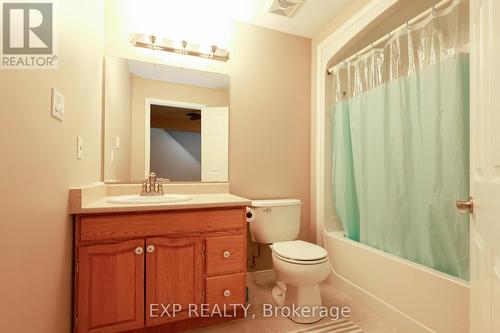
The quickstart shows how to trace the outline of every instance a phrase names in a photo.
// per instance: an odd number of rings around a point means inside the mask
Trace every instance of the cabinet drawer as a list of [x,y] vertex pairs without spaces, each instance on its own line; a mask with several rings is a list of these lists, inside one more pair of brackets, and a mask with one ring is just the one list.
[[237,236],[219,237],[206,239],[206,275],[235,273],[244,271],[245,265],[245,238],[242,234]]
[[212,232],[233,229],[241,229],[245,228],[245,212],[244,208],[232,208],[226,209],[187,211],[159,212],[118,214],[104,215],[94,215],[82,216],[80,221],[80,235],[81,241],[109,240],[144,237],[152,237],[175,234],[186,233],[195,233]]
[[246,299],[245,294],[245,273],[238,273],[236,274],[206,278],[206,303],[212,305],[216,304],[220,306],[226,304],[245,304]]

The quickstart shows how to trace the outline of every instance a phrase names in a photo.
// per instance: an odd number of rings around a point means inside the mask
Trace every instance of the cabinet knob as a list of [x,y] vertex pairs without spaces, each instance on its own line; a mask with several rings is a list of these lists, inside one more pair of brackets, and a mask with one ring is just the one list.
[[147,251],[148,253],[152,253],[156,250],[155,249],[154,245],[148,245],[147,247]]
[[231,291],[229,290],[225,290],[223,294],[224,294],[224,297],[229,297],[231,295]]
[[224,259],[225,258],[229,258],[231,254],[229,251],[224,251],[223,254]]
[[141,247],[136,247],[135,252],[135,254],[140,255],[144,252],[143,248]]

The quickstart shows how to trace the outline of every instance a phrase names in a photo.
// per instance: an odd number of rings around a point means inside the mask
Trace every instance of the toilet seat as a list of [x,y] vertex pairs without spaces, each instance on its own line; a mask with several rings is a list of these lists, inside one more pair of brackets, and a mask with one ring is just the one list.
[[295,241],[290,241],[275,243],[270,246],[274,255],[279,259],[287,262],[297,264],[304,265],[308,265],[319,264],[327,261],[327,254],[326,250],[318,245],[299,240],[293,240]]
[[322,258],[324,259],[310,261],[304,260],[297,260],[284,257],[282,257],[273,252],[273,256],[280,260],[285,262],[294,264],[299,265],[316,265],[321,264],[327,261],[329,259],[327,258]]

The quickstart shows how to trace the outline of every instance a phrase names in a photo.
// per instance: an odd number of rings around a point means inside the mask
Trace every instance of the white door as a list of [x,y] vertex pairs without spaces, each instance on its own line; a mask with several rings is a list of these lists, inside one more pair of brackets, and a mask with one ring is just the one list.
[[202,166],[201,178],[203,182],[228,182],[228,167],[229,113],[228,107],[206,107],[201,109],[201,153],[201,168]]
[[470,0],[471,43],[471,170],[470,168],[471,192],[474,202],[473,213],[471,217],[471,260],[470,333],[500,333],[500,18],[500,0]]

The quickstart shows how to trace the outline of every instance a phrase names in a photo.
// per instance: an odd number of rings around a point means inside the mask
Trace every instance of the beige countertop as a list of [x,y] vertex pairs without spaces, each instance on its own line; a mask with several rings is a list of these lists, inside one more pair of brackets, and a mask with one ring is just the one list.
[[[160,211],[170,210],[191,209],[233,207],[250,206],[252,201],[226,192],[227,186],[218,188],[208,185],[203,185],[191,192],[183,188],[175,188],[184,194],[188,194],[191,198],[190,200],[179,202],[156,204],[123,204],[109,203],[105,200],[107,196],[137,194],[137,185],[126,186],[102,185],[103,184],[71,189],[69,199],[69,210],[70,214],[118,213],[123,212]],[[211,190],[217,193],[204,193]],[[172,190],[166,193],[175,193]],[[173,188],[168,189],[173,190]]]
[[90,204],[81,207],[80,211],[72,213],[75,214],[104,213],[129,212],[150,211],[188,209],[211,208],[225,207],[248,206],[252,203],[250,200],[229,194],[192,194],[190,200],[181,202],[154,204],[118,204],[106,202],[106,198],[100,199]]

